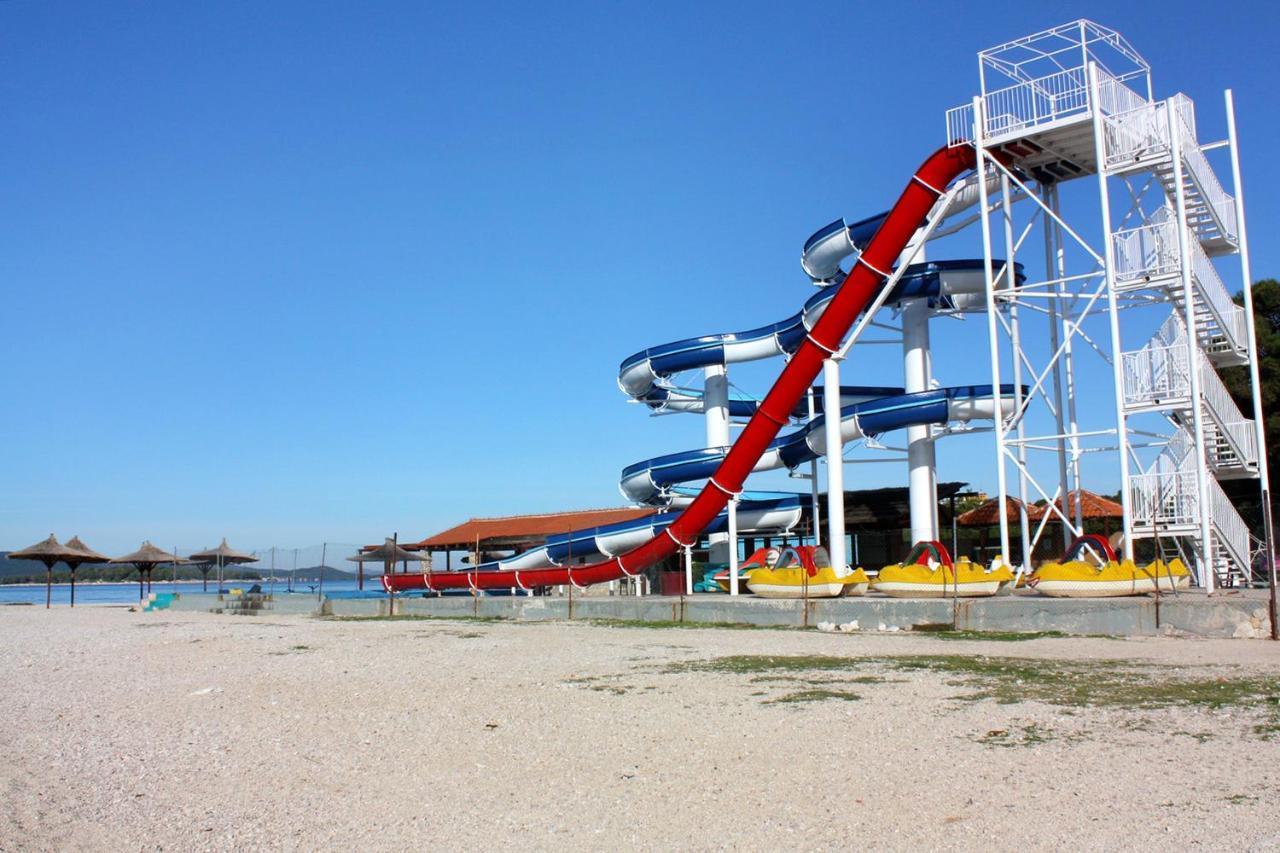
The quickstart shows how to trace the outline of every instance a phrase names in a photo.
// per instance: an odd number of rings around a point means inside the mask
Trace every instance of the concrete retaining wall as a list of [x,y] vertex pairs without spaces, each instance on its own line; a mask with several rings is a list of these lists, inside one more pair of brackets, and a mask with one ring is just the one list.
[[[396,598],[396,615],[497,618],[527,621],[585,619],[803,627],[825,622],[840,624],[857,621],[861,630],[877,630],[880,625],[908,630],[919,625],[953,624],[961,630],[1012,632],[1056,631],[1080,635],[1145,636],[1184,634],[1203,637],[1269,637],[1266,600],[1254,592],[1208,598],[1194,592],[1162,597],[1159,603],[1148,597],[1083,600],[1020,595],[958,601],[919,599],[914,600],[879,597],[810,600],[807,610],[803,601],[703,595],[688,597],[590,597],[569,599],[561,597],[494,597]],[[328,599],[320,612],[331,616],[386,616],[390,612],[388,599]]]

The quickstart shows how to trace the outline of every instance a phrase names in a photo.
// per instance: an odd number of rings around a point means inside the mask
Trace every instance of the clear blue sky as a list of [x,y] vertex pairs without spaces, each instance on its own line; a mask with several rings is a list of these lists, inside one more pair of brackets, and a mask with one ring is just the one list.
[[[943,141],[943,111],[975,93],[977,49],[1084,15],[1122,31],[1153,64],[1159,96],[1183,89],[1199,102],[1204,135],[1222,134],[1221,88],[1237,90],[1257,277],[1277,274],[1279,83],[1273,52],[1280,14],[1264,4],[1043,5],[867,4],[543,4],[262,2],[176,3],[20,2],[0,3],[5,128],[0,137],[0,270],[4,287],[1,548],[19,547],[54,531],[115,552],[144,539],[195,547],[225,535],[244,547],[420,537],[469,516],[620,504],[615,479],[625,463],[701,443],[697,418],[649,419],[615,388],[616,364],[635,349],[690,335],[747,328],[786,316],[811,292],[796,263],[803,239],[833,217],[871,214],[890,203],[918,161]],[[942,476],[992,487],[988,455],[949,455]],[[987,368],[949,362],[937,371],[945,384],[985,381]],[[857,466],[856,485],[902,484],[897,466]],[[982,322],[941,334],[983,350]],[[857,381],[899,382],[877,359]]]

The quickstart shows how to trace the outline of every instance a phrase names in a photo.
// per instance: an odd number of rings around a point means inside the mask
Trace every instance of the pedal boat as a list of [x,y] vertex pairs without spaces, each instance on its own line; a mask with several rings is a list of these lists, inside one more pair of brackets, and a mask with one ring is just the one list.
[[783,549],[759,549],[743,567],[747,572],[747,587],[755,595],[766,598],[829,598],[850,595],[859,596],[865,594],[870,580],[861,568],[840,572],[832,566],[828,552],[822,546],[797,546]]
[[944,544],[935,541],[917,543],[902,563],[888,566],[881,570],[872,586],[874,590],[893,597],[913,598],[987,597],[996,595],[1003,587],[1014,581],[1013,573],[1002,561],[989,568],[962,558],[954,562]]
[[1088,534],[1077,539],[1069,548],[1061,561],[1041,565],[1028,579],[1028,585],[1039,593],[1051,597],[1094,598],[1144,595],[1158,591],[1169,592],[1190,586],[1190,572],[1182,561],[1175,558],[1167,564],[1158,560],[1140,568],[1130,560],[1118,560],[1112,548],[1105,538],[1096,534]]
[[[716,587],[715,591],[727,593],[730,592],[730,579],[728,565],[717,571],[711,578]],[[738,575],[738,586],[740,592],[747,592],[747,587],[749,562],[739,566]]]

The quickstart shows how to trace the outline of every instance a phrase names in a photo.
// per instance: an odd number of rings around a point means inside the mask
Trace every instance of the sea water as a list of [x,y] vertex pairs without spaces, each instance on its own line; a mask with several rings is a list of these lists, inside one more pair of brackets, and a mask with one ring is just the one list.
[[[135,581],[116,583],[89,583],[81,582],[76,584],[76,605],[131,605],[139,602],[139,584]],[[46,600],[46,589],[45,585],[9,584],[0,586],[0,606],[14,604],[29,604],[43,606]],[[290,595],[288,581],[277,578],[274,586],[269,580],[255,581],[224,581],[224,588],[248,589],[255,583],[259,584],[264,592],[271,592],[277,595]],[[153,580],[151,592],[198,594],[202,592],[202,582],[182,581],[177,582]],[[357,590],[357,580],[326,580],[323,585],[324,592],[344,592]],[[52,589],[52,605],[65,607],[70,601],[70,584],[53,584]],[[294,580],[291,595],[316,597],[320,585],[314,581],[302,582]],[[381,590],[377,577],[366,577],[364,589],[368,591]],[[216,584],[211,582],[207,588],[210,594],[216,591]]]

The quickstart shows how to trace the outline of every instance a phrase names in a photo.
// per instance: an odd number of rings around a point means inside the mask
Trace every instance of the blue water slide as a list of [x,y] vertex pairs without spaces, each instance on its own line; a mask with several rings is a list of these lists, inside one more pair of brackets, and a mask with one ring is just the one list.
[[[549,536],[545,545],[506,558],[484,562],[473,568],[479,571],[520,571],[574,563],[584,559],[618,556],[661,532],[678,516],[679,512],[661,512],[656,514],[609,525],[595,527]],[[811,498],[807,495],[782,492],[747,493],[738,509],[737,526],[742,532],[763,531],[789,531],[799,523],[804,507]],[[721,512],[706,531],[716,533],[728,531],[728,512]]]
[[[656,412],[704,413],[705,409],[702,392],[698,389],[678,388],[655,385],[640,401]],[[889,386],[841,386],[841,407],[904,393],[904,388]],[[748,418],[756,413],[760,400],[736,396],[731,393],[728,403],[729,415],[735,418]],[[808,400],[801,400],[793,410],[792,415],[797,418],[805,418],[809,416]],[[822,386],[815,386],[814,411],[822,412],[824,403]]]
[[[744,362],[791,354],[818,320],[833,296],[836,288],[824,287],[807,300],[799,312],[781,321],[742,332],[709,335],[677,341],[645,349],[630,356],[620,364],[618,379],[619,387],[633,399],[648,402],[655,388],[663,388],[669,377],[680,372],[714,365]],[[985,309],[985,274],[983,260],[928,261],[909,266],[890,295],[886,304],[894,305],[908,299],[928,298],[936,307],[963,310]],[[1023,277],[1021,265],[1015,265],[1015,279],[1020,282]],[[996,286],[1008,286],[1007,277]],[[847,230],[856,226],[842,226]]]
[[[960,423],[996,417],[995,396],[990,385],[970,385],[898,395],[843,407],[841,411],[841,436],[847,442],[914,425]],[[669,454],[638,462],[623,469],[619,486],[624,496],[636,503],[662,505],[670,500],[672,486],[706,479],[711,476],[727,454],[728,447],[711,447]],[[754,467],[755,472],[780,469],[792,469],[825,453],[825,416],[817,416],[799,429],[775,438]],[[1001,385],[1001,416],[1007,416],[1012,410],[1015,385]]]
[[[776,323],[743,332],[711,335],[672,342],[638,352],[621,363],[618,384],[630,397],[657,411],[704,412],[701,391],[672,387],[664,380],[683,371],[792,354],[822,314],[843,277],[842,262],[865,247],[885,217],[883,213],[849,224],[842,219],[821,228],[805,242],[801,264],[813,282],[821,287],[796,314]],[[942,423],[988,417],[994,406],[989,385],[906,394],[898,387],[841,386],[842,433],[847,441],[915,423]],[[551,536],[544,546],[474,567],[480,571],[514,571],[513,580],[519,585],[519,571],[619,555],[661,533],[679,514],[663,512],[629,521]],[[708,477],[728,448],[713,448],[666,456],[629,466],[624,472],[623,494],[636,493],[638,503],[661,503],[674,508],[694,498],[700,489],[679,484]],[[890,306],[907,299],[929,298],[936,307],[964,310],[978,306],[986,290],[981,260],[916,263],[907,268],[888,300]],[[811,496],[780,492],[743,492],[737,511],[737,525],[742,532],[791,530],[797,524]],[[792,467],[821,455],[821,415],[802,428],[775,440],[756,469]],[[729,415],[743,419],[754,414],[759,401],[734,396],[729,402]],[[722,512],[705,531],[718,534],[727,530],[728,516]],[[808,418],[807,400],[794,411],[796,418]],[[960,206],[970,206],[977,199],[975,185]],[[824,408],[819,394],[814,401],[817,413]],[[1016,265],[1016,280],[1022,280],[1021,267]],[[1010,287],[1007,279],[997,287]]]

